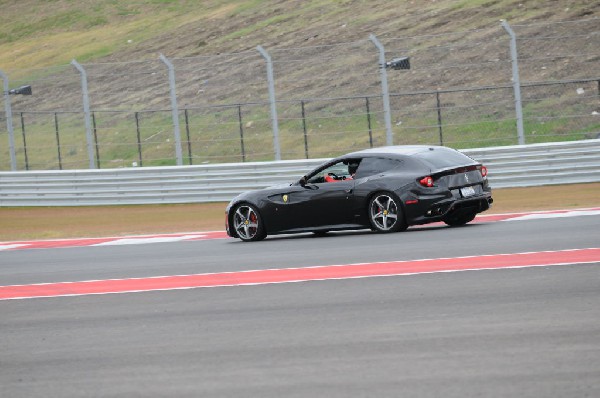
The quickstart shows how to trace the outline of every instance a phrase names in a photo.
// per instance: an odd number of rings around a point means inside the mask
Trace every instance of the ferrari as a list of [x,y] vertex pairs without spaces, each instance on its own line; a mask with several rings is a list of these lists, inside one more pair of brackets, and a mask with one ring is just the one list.
[[260,241],[268,235],[308,232],[323,235],[330,231],[369,229],[379,233],[386,233],[404,231],[410,226],[442,221],[452,227],[464,225],[473,220],[477,214],[490,208],[493,200],[485,166],[462,153],[451,148],[439,146],[390,146],[364,150],[347,154],[326,162],[293,183],[242,193],[233,199],[226,208],[226,231],[229,236],[246,241]]

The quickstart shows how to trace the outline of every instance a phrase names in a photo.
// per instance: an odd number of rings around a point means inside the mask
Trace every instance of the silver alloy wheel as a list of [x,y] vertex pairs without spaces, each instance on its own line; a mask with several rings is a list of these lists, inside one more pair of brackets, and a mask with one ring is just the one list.
[[398,218],[398,208],[396,203],[389,195],[379,195],[371,201],[370,210],[370,217],[373,225],[380,231],[389,231],[393,229],[397,222]]
[[257,215],[253,208],[249,206],[243,205],[238,207],[234,215],[233,220],[234,228],[237,233],[241,239],[246,240],[250,240],[254,238],[257,234],[259,230],[259,220]]

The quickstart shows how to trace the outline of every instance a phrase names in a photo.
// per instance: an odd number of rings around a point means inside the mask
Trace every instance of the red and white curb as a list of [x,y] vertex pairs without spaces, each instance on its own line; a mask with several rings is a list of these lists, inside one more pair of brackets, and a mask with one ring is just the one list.
[[214,231],[212,232],[181,233],[173,234],[147,235],[135,236],[96,238],[62,239],[50,240],[26,241],[0,242],[0,251],[6,250],[29,249],[62,248],[92,246],[128,245],[141,244],[158,243],[221,239],[227,238],[225,231]]
[[4,300],[127,293],[189,289],[209,287],[241,286],[359,278],[412,275],[430,273],[469,271],[514,268],[543,267],[560,265],[567,266],[596,263],[600,263],[600,248],[581,249],[477,256],[369,263],[307,267],[303,268],[291,268],[183,275],[149,277],[143,278],[117,279],[18,285],[0,286],[0,301]]
[[[63,248],[73,247],[127,245],[205,240],[222,239],[227,238],[225,231],[214,231],[212,232],[200,232],[169,234],[134,236],[99,238],[64,239],[50,240],[26,241],[16,241],[0,242],[0,251],[26,249]],[[506,221],[522,221],[540,219],[559,218],[585,216],[595,216],[600,215],[600,208],[592,208],[588,209],[560,210],[520,213],[498,214],[481,214],[472,222],[479,223]],[[440,224],[425,225],[420,227],[426,227]]]

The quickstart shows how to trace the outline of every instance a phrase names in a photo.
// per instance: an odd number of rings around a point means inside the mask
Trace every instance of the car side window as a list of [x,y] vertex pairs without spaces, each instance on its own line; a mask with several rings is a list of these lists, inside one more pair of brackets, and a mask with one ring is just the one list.
[[400,168],[402,165],[402,161],[393,159],[383,158],[370,157],[366,157],[361,161],[356,174],[355,178],[362,178],[371,176],[376,174],[383,173],[390,170]]
[[328,166],[309,177],[307,182],[315,184],[320,183],[342,181],[347,180],[351,180],[361,159],[346,159]]

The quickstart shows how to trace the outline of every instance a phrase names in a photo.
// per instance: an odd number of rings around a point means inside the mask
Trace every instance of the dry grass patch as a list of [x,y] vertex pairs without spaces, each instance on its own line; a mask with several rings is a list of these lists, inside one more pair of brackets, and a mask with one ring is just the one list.
[[224,217],[225,203],[208,203],[206,204],[142,205],[118,206],[79,207],[44,207],[0,208],[0,240],[53,239],[57,238],[118,236],[163,233],[220,230],[224,229]]
[[494,203],[490,213],[503,213],[525,211],[547,210],[600,207],[600,183],[589,183],[587,184],[578,184],[555,186],[548,186],[524,188],[515,188],[497,189],[493,191]]

